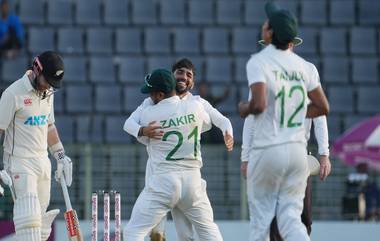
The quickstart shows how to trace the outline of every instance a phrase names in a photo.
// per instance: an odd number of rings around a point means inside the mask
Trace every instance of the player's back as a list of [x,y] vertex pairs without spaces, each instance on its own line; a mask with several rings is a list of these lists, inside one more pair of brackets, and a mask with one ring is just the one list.
[[[255,137],[253,141],[255,147],[262,147],[290,142],[306,142],[304,131],[304,121],[306,116],[307,104],[307,92],[315,88],[319,85],[319,78],[318,73],[315,67],[288,49],[284,51],[276,49],[273,45],[269,45],[259,53],[252,56],[247,65],[248,77],[251,84],[259,82],[266,82],[267,92],[267,107],[262,114],[255,115],[254,125]],[[255,81],[252,82],[250,78]]]
[[145,108],[141,116],[141,123],[144,127],[154,120],[162,127],[164,134],[160,140],[150,139],[148,146],[149,161],[154,173],[199,168],[202,166],[202,162],[200,148],[200,136],[202,128],[205,123],[209,124],[210,120],[208,115],[199,101],[189,99],[182,102],[177,95],[163,100],[158,103],[158,104]]

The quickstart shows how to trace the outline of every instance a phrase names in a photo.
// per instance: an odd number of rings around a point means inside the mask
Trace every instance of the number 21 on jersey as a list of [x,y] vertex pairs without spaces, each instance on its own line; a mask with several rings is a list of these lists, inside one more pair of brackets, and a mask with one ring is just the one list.
[[[184,143],[184,134],[179,131],[168,131],[163,135],[162,139],[163,141],[167,141],[169,136],[173,135],[177,136],[178,140],[176,145],[174,147],[168,154],[166,157],[166,160],[173,161],[179,160],[183,160],[184,158],[185,157],[177,158],[172,158],[175,154],[181,147]],[[194,126],[196,127],[187,135],[187,140],[189,140],[194,139],[193,148],[193,156],[195,160],[197,157],[199,141],[198,138],[198,126]]]

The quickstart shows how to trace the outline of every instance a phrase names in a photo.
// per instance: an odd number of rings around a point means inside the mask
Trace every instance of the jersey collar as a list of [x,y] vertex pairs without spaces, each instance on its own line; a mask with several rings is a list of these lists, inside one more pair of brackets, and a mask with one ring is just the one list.
[[24,75],[22,78],[22,80],[24,83],[24,85],[26,89],[28,92],[34,90],[34,89],[28,76],[28,75],[30,72],[30,70],[28,70]]
[[162,104],[171,103],[175,103],[180,101],[180,98],[177,96],[173,96],[162,100],[158,103],[157,104],[157,105]]
[[181,98],[181,100],[186,100],[194,95],[190,92],[187,92],[186,95]]
[[290,48],[289,48],[285,50],[280,50],[276,48],[273,44],[267,44],[269,45],[265,48],[268,49],[270,51],[275,51],[281,53],[289,53],[291,52]]

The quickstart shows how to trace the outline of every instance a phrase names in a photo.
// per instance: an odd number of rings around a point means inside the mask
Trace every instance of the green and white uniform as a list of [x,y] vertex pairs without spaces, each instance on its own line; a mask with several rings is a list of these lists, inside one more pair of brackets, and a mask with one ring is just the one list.
[[[192,95],[189,91],[186,95],[181,98],[182,101],[190,100],[194,100],[199,102],[203,107],[210,117],[211,123],[218,127],[224,134],[227,131],[233,137],[233,129],[230,120],[224,116],[206,100],[197,95]],[[137,140],[141,142],[146,145],[146,138],[138,138],[138,132],[141,126],[144,126],[140,123],[141,115],[142,111],[146,108],[153,105],[153,101],[148,96],[143,102],[128,118],[125,123],[123,129],[128,133],[137,138]],[[194,240],[194,235],[192,226],[190,222],[177,208],[173,208],[171,212],[175,225],[177,232],[177,237],[179,241],[190,241]],[[163,233],[165,232],[166,217],[164,217],[162,221],[154,229],[156,232]],[[149,163],[147,163],[146,174],[146,183],[150,176],[152,171]],[[204,125],[202,132],[207,130],[212,126],[211,125]],[[202,184],[206,185],[206,181],[202,180]]]
[[125,240],[130,240],[142,241],[147,234],[166,216],[167,212],[174,208],[179,210],[191,221],[201,240],[222,240],[220,232],[213,220],[213,213],[200,172],[202,165],[200,146],[200,136],[204,126],[210,126],[210,117],[200,102],[192,99],[181,101],[177,95],[163,100],[157,104],[143,108],[140,118],[140,125],[146,126],[153,121],[159,122],[165,132],[161,140],[151,139],[146,140],[149,157],[147,167],[150,171],[150,175],[142,192],[137,200],[133,209],[130,221],[125,230]]
[[269,228],[274,216],[277,216],[278,227],[284,240],[309,240],[306,230],[300,219],[303,205],[303,200],[307,179],[309,172],[306,156],[305,120],[307,107],[307,92],[311,91],[320,86],[319,77],[315,66],[306,61],[290,50],[283,51],[276,49],[273,45],[269,45],[265,48],[251,57],[246,66],[248,82],[249,87],[256,83],[265,83],[267,92],[267,106],[263,113],[254,115],[252,122],[254,137],[252,141],[252,149],[250,153],[247,174],[247,190],[250,213],[250,241],[262,241],[269,237]]

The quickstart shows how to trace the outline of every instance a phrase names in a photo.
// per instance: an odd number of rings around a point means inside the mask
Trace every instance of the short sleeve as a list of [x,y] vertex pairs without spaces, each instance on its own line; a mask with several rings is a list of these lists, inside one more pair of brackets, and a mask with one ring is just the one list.
[[248,86],[252,86],[251,85],[259,82],[263,82],[266,83],[266,80],[263,66],[258,59],[259,58],[251,57],[251,59],[247,62],[246,69],[247,76],[248,82]]
[[0,129],[5,130],[7,129],[9,125],[13,118],[16,111],[16,100],[15,96],[11,93],[9,91],[5,90],[2,95],[0,99]]
[[307,63],[309,64],[310,78],[308,83],[306,83],[306,88],[308,92],[309,92],[320,86],[320,79],[318,71],[316,67],[311,63]]

